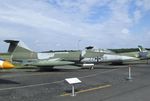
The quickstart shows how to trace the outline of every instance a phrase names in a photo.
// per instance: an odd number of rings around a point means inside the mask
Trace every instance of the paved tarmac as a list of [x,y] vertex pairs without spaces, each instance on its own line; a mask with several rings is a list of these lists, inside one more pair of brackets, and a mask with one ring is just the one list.
[[[107,65],[109,66],[102,65],[96,66],[96,68],[92,70],[87,69],[73,70],[64,70],[44,71],[40,71],[37,69],[15,69],[7,71],[1,71],[0,74],[0,101],[148,101],[150,98],[149,93],[150,95],[150,65],[144,64],[140,64],[136,65],[131,65],[132,80],[127,80],[128,76],[128,65],[117,66]],[[77,77],[83,82],[80,84],[76,84],[75,86],[76,96],[72,97],[71,95],[70,97],[71,90],[71,86],[67,83],[65,82],[65,78],[71,78],[73,77]]]

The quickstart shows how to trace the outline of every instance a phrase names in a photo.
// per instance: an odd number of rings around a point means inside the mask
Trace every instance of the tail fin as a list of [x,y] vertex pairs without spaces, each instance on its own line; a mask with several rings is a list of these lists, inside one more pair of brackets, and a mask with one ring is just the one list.
[[19,42],[20,41],[14,40],[4,40],[4,42],[9,43],[10,43],[8,50],[8,53],[12,53],[15,49],[17,46]]
[[11,53],[13,59],[16,60],[31,59],[36,59],[37,57],[37,53],[33,51],[24,44],[24,42],[16,40],[5,40],[3,41],[10,44],[8,50],[9,53]]
[[9,43],[8,53],[9,51],[9,53],[18,52],[34,52],[24,44],[24,42],[17,40],[4,40],[4,42]]
[[143,59],[149,58],[148,57],[148,51],[140,45],[138,45],[139,51],[139,57]]
[[142,52],[146,51],[147,50],[140,45],[138,45],[139,51]]

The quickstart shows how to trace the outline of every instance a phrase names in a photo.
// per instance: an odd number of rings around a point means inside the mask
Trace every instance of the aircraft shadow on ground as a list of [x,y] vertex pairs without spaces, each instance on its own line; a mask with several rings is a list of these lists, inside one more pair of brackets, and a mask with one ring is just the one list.
[[96,67],[93,69],[118,69],[120,67]]
[[21,84],[19,83],[14,81],[2,79],[0,79],[0,84]]
[[73,69],[58,69],[44,68],[36,68],[38,69],[34,69],[34,71],[31,69],[25,70],[25,72],[74,72],[79,70]]
[[73,69],[39,69],[35,72],[74,72],[79,70]]
[[84,71],[90,70],[91,71],[97,69],[116,69],[120,67],[106,66],[97,66],[95,67],[94,68],[94,69],[87,68],[77,69],[59,69],[45,68],[38,68],[34,69],[36,68],[32,69],[31,68],[26,70],[24,71],[26,72],[73,72],[82,71],[86,70]]
[[[87,70],[85,71],[89,70],[93,70],[91,69],[89,68],[91,67],[82,67],[79,69],[56,69],[48,67],[47,68],[43,67],[33,68],[28,67],[26,68],[18,68],[16,69],[21,69],[25,71],[26,72],[71,72],[82,71]],[[120,66],[116,67],[113,65],[95,65],[93,71],[95,69],[115,69],[120,68],[118,67]],[[122,64],[121,66],[123,66]]]

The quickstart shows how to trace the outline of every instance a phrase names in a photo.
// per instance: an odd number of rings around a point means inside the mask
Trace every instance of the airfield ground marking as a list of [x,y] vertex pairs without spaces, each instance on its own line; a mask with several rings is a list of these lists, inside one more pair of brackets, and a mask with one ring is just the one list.
[[[107,88],[113,86],[109,84],[105,85],[96,87],[83,90],[79,91],[76,92],[76,94],[88,92],[97,90]],[[69,96],[70,94],[71,93],[66,93],[59,96],[65,97],[63,96]]]
[[[64,82],[64,80],[59,80],[61,81],[50,82],[52,83],[46,83],[36,84],[23,86],[14,87],[4,88],[0,89],[0,91],[10,90],[19,89],[27,88],[34,87],[47,85],[59,83]],[[115,69],[113,70],[106,71],[99,73],[90,75],[79,77],[80,78],[84,78],[93,77],[101,74],[108,73],[119,69]]]

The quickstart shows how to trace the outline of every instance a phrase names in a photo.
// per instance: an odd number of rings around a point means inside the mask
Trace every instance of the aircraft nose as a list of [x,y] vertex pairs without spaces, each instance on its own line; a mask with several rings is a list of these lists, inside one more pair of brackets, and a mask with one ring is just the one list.
[[0,68],[6,69],[10,69],[16,67],[14,65],[7,61],[4,61],[2,65],[1,64]]

